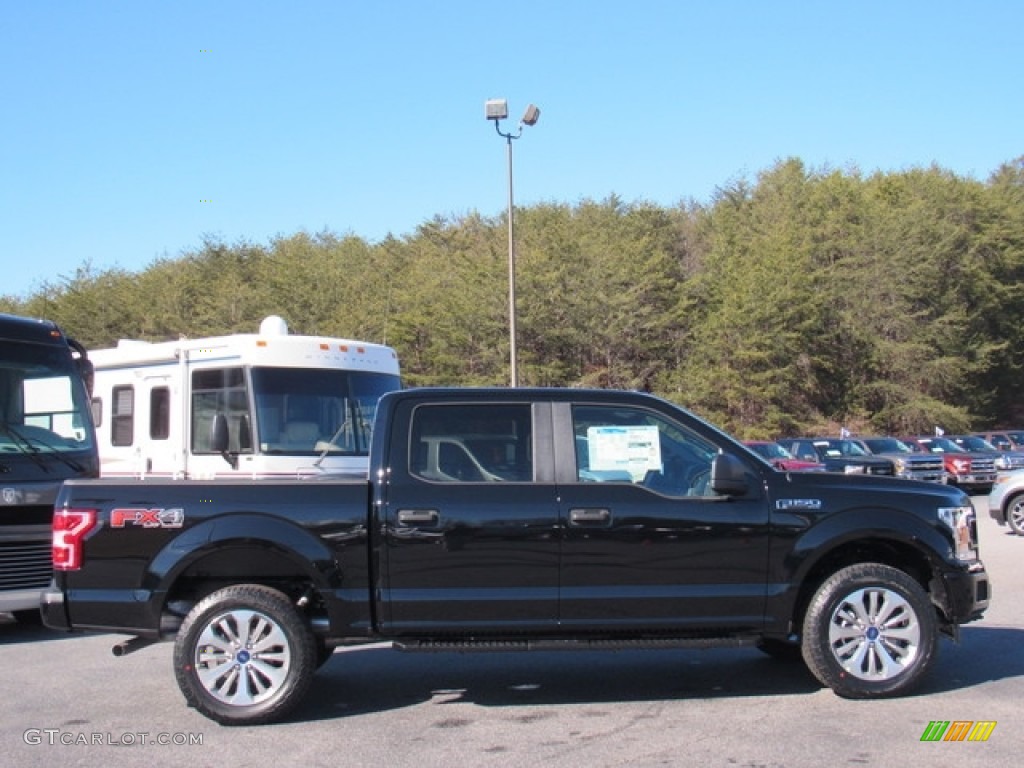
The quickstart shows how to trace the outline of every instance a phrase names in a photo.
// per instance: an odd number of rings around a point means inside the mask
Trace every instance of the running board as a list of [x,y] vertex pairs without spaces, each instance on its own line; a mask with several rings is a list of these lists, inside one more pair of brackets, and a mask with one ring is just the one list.
[[473,639],[417,639],[394,641],[392,646],[398,650],[408,652],[552,651],[561,650],[618,650],[703,649],[754,646],[759,640],[759,636],[727,636],[721,637],[613,638],[589,638]]

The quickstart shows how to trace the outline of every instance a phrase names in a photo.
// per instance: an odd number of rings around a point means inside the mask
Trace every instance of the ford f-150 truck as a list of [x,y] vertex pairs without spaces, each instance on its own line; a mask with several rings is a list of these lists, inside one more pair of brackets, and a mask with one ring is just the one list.
[[956,637],[959,625],[980,618],[989,603],[989,582],[978,552],[975,511],[962,490],[931,483],[868,476],[780,472],[731,437],[669,402],[633,391],[514,389],[415,389],[384,394],[379,403],[371,440],[369,478],[314,477],[267,481],[75,480],[65,483],[53,515],[55,579],[41,600],[45,624],[55,629],[113,632],[134,636],[115,647],[116,655],[160,639],[172,640],[175,677],[187,703],[222,724],[253,724],[281,718],[301,700],[316,670],[338,645],[388,641],[403,650],[495,650],[756,645],[773,656],[801,655],[815,676],[842,697],[869,698],[901,694],[919,682],[933,664],[941,634]]

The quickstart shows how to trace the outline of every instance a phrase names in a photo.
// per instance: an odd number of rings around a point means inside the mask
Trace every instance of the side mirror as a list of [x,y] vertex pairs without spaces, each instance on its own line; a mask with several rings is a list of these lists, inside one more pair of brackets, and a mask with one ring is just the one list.
[[66,337],[67,343],[78,356],[74,358],[74,362],[79,375],[85,385],[88,396],[91,398],[93,394],[95,369],[93,363],[88,357],[87,351],[83,345],[71,338]]
[[732,454],[720,453],[713,459],[711,469],[711,487],[714,492],[727,496],[741,496],[747,493],[749,489],[749,483],[747,467],[744,463]]
[[212,450],[221,454],[224,459],[233,469],[237,469],[238,463],[237,455],[233,454],[229,451],[229,434],[227,418],[223,413],[218,412],[213,419],[210,430],[210,445]]

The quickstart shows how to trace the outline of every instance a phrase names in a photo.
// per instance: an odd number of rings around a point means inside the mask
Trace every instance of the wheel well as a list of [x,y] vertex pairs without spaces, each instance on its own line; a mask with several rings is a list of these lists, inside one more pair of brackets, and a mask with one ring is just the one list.
[[1000,511],[1004,520],[1008,519],[1011,506],[1019,499],[1024,496],[1024,488],[1007,495],[1003,501]]
[[169,620],[164,622],[164,629],[176,630],[175,618],[182,619],[195,604],[214,591],[233,584],[258,584],[279,590],[296,603],[304,596],[311,601],[309,609],[313,614],[324,611],[312,577],[301,564],[281,551],[263,547],[256,548],[240,544],[236,546],[224,546],[192,563],[177,576],[165,599],[164,614],[169,616]]
[[932,578],[933,570],[926,556],[911,546],[894,541],[875,539],[866,539],[847,543],[831,551],[819,560],[804,577],[793,611],[791,627],[796,634],[801,634],[805,614],[810,601],[826,579],[843,568],[857,563],[872,562],[888,565],[902,571],[919,583],[930,595],[933,602],[941,609],[944,605],[944,595],[938,594]]

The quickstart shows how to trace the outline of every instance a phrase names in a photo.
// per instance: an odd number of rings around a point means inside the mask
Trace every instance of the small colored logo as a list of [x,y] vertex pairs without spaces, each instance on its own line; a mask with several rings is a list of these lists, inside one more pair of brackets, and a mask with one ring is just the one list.
[[988,741],[997,723],[996,721],[930,721],[923,732],[920,741]]

